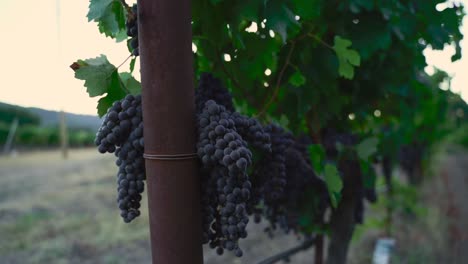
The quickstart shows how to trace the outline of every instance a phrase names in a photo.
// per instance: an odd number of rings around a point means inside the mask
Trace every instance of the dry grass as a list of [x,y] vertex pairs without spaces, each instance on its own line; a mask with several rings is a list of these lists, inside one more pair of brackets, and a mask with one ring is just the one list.
[[[69,160],[63,160],[57,151],[30,153],[14,157],[0,157],[0,227],[0,263],[16,263],[21,264],[38,263],[150,263],[147,204],[142,205],[142,216],[130,224],[124,224],[120,217],[115,202],[115,172],[114,157],[110,155],[100,155],[93,149],[71,151]],[[212,249],[205,247],[205,263],[255,263],[273,254],[298,244],[297,238],[280,234],[274,240],[270,240],[262,231],[264,227],[251,224],[249,228],[249,237],[242,242],[244,257],[240,259],[228,254],[217,256]],[[312,255],[311,251],[292,257],[293,263],[308,263]]]
[[[137,263],[143,263],[149,259],[148,246],[147,219],[146,214],[130,226],[125,224],[120,220],[115,204],[115,182],[113,159],[112,155],[98,155],[93,149],[71,151],[69,159],[63,160],[57,151],[30,153],[13,157],[0,157],[0,185],[3,189],[0,193],[0,254],[2,262],[9,263],[128,263],[136,257],[142,257]],[[115,252],[123,246],[133,253],[130,259]],[[138,243],[144,245],[137,248]]]
[[[110,155],[99,155],[94,149],[72,150],[69,159],[63,160],[57,151],[40,152],[23,154],[16,157],[0,157],[0,262],[9,264],[50,263],[150,263],[149,237],[146,204],[142,204],[142,216],[131,224],[124,224],[121,220],[115,202],[115,172],[114,157]],[[395,223],[394,234],[397,240],[397,251],[392,263],[461,263],[448,260],[453,251],[447,251],[448,221],[443,191],[440,182],[435,178],[424,188],[424,214],[408,215],[402,214]],[[262,232],[264,225],[249,224],[248,229],[249,237],[241,242],[245,254],[243,258],[234,258],[231,253],[220,257],[205,247],[205,263],[244,263],[251,264],[298,244],[297,237],[278,234],[273,241]],[[351,247],[351,264],[370,263],[375,240],[382,234],[379,223],[383,215],[382,207],[377,206],[367,211],[370,216],[365,225],[365,232],[358,231]],[[291,258],[291,263],[299,264],[312,263],[313,249],[299,254]],[[457,170],[461,174],[466,176],[466,170]],[[467,218],[465,224],[458,228],[466,229]],[[465,198],[458,199],[466,199],[468,195],[465,188]],[[459,205],[466,207],[466,202]],[[462,246],[458,251],[463,252]]]

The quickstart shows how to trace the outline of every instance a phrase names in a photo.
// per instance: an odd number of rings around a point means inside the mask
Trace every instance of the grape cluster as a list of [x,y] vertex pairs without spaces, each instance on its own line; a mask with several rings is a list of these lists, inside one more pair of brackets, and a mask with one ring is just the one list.
[[[344,179],[345,188],[348,189],[348,196],[351,195],[355,197],[354,214],[355,223],[362,224],[364,219],[365,209],[365,200],[371,203],[375,203],[378,197],[376,191],[375,186],[369,187],[364,185],[364,173],[361,169],[360,162],[355,158],[340,160],[340,172]],[[366,178],[376,177],[375,169],[371,166],[366,173],[370,174]]]
[[[239,240],[247,237],[246,227],[249,221],[249,215],[253,214],[256,221],[263,215],[270,223],[271,230],[279,226],[286,231],[300,231],[299,223],[301,208],[309,206],[310,200],[304,192],[311,189],[318,200],[315,206],[317,222],[323,223],[324,213],[330,202],[325,182],[315,174],[309,158],[307,147],[312,141],[306,137],[297,138],[276,124],[264,126],[257,120],[235,112],[231,95],[218,79],[205,72],[201,77],[195,96],[196,101],[198,133],[197,154],[201,162],[199,169],[201,179],[203,243],[208,243],[220,255],[227,249],[239,257],[243,255]],[[110,107],[96,136],[96,144],[101,153],[114,153],[117,158],[118,172],[118,205],[125,222],[130,222],[140,215],[141,194],[144,190],[145,166],[143,157],[144,147],[141,96],[128,95]],[[328,146],[330,155],[337,155],[336,142],[353,145],[354,139],[334,135]],[[251,177],[247,173],[253,162],[251,148],[255,148],[260,157],[255,163]],[[136,31],[130,28],[128,33],[137,39]],[[365,190],[361,188],[362,197],[366,196]]]
[[117,202],[121,211],[121,215],[125,222],[130,222],[140,214],[139,208],[141,199],[141,194],[144,190],[145,170],[145,166],[143,157],[144,147],[141,96],[127,95],[123,100],[117,101],[110,107],[96,136],[95,142],[100,152],[103,153],[107,152],[114,153],[117,158],[116,164],[119,168],[118,173],[118,195]]
[[201,73],[198,87],[195,94],[195,100],[197,109],[197,113],[201,113],[207,101],[212,100],[216,102],[216,103],[225,107],[227,111],[234,112],[234,106],[232,101],[232,97],[228,90],[222,85],[221,81],[209,73]]
[[216,248],[218,253],[222,254],[225,248],[230,251],[234,250],[236,256],[240,257],[243,253],[239,247],[238,240],[247,236],[246,227],[249,220],[246,210],[246,204],[251,194],[251,185],[247,173],[247,168],[251,163],[252,154],[248,148],[247,144],[237,132],[230,112],[223,106],[212,100],[208,100],[198,117],[199,137],[197,147],[198,155],[203,164],[202,177],[202,182],[206,184],[202,190],[202,196],[204,216],[203,222],[204,242],[209,243],[211,247]]
[[327,189],[324,181],[316,175],[310,160],[310,155],[307,147],[313,143],[312,139],[304,135],[295,138],[294,144],[288,151],[286,157],[287,157],[286,162],[288,178],[292,175],[291,177],[297,177],[298,179],[293,181],[289,180],[289,182],[297,184],[295,185],[293,194],[288,194],[288,197],[296,195],[303,192],[307,188],[309,188],[315,192],[318,199],[316,208],[319,215],[323,214],[330,203]]
[[234,107],[231,95],[225,86],[222,85],[221,81],[209,73],[201,73],[199,84],[195,94],[195,98],[197,111],[198,115],[202,111],[207,101],[212,100],[218,104],[224,106],[231,114],[231,116],[235,123],[236,130],[243,139],[248,142],[250,146],[260,149],[267,152],[271,151],[269,135],[268,133],[264,131],[263,127],[257,119],[248,117],[234,111]]
[[[364,195],[363,195],[366,200],[371,203],[375,203],[376,202],[378,198],[375,186],[375,182],[373,186],[364,186]],[[370,175],[366,178],[376,178],[377,176],[377,174],[374,167],[372,166],[370,166],[367,172]]]
[[271,152],[266,154],[262,160],[258,164],[255,171],[255,177],[258,178],[261,183],[259,187],[258,192],[267,206],[273,211],[272,214],[276,214],[276,208],[280,201],[284,199],[284,188],[287,184],[285,163],[286,161],[286,151],[293,143],[292,135],[290,133],[286,133],[281,127],[275,124],[270,124],[265,127],[265,131],[270,135],[271,145]]
[[364,188],[362,171],[360,165],[360,163],[356,156],[348,157],[341,158],[338,162],[338,169],[343,180],[342,198],[340,199],[353,200],[354,202],[353,208],[354,212],[354,219],[355,223],[362,223],[364,214]]
[[392,192],[392,182],[391,184],[392,178],[392,170],[393,164],[392,160],[389,155],[384,155],[382,159],[382,166],[383,176],[384,176],[387,189],[390,192]]
[[308,150],[308,146],[315,143],[314,142],[308,135],[302,134],[295,138],[294,147],[296,150],[300,152],[304,161],[311,166],[312,166],[311,162],[310,161],[310,155]]
[[118,206],[121,211],[121,215],[125,222],[130,222],[141,214],[139,210],[142,197],[141,194],[144,190],[145,170],[145,166],[143,156],[144,149],[143,134],[143,123],[140,123],[140,125],[132,131],[128,139],[121,148],[116,151],[116,155],[120,164],[119,166],[118,183]]
[[129,41],[129,45],[131,49],[132,55],[137,56],[139,55],[139,50],[138,29],[138,13],[137,4],[134,4],[131,9],[132,12],[129,12],[127,16],[126,26],[127,30],[127,34],[130,38],[131,37]]
[[328,159],[338,159],[338,149],[337,145],[340,144],[343,146],[352,146],[358,143],[358,138],[354,135],[350,133],[338,133],[332,129],[326,128],[322,130],[322,145],[324,148]]
[[[340,161],[340,173],[342,176],[344,183],[353,187],[348,188],[353,191],[347,195],[355,196],[354,214],[355,222],[361,224],[363,223],[365,207],[364,200],[367,200],[372,203],[377,202],[377,194],[374,186],[370,187],[365,187],[364,185],[362,171],[358,160],[354,153],[350,155],[349,154],[339,157]],[[322,132],[322,144],[324,147],[328,159],[338,159],[338,150],[337,145],[340,144],[345,147],[350,146],[355,146],[358,142],[357,136],[350,133],[337,133],[331,129],[324,129]],[[372,174],[368,177],[375,177],[375,171],[373,167],[370,167],[367,173]]]
[[[321,222],[325,211],[329,203],[328,191],[323,180],[317,177],[309,160],[309,155],[306,146],[310,143],[300,138],[295,138],[290,134],[277,125],[271,124],[264,129],[270,134],[272,149],[271,154],[267,154],[256,164],[254,172],[254,196],[260,197],[263,202],[263,210],[253,209],[254,219],[258,223],[261,214],[270,222],[270,226],[265,230],[271,234],[271,231],[279,227],[287,232],[291,230],[299,231],[300,207],[307,202],[304,195],[306,189],[312,190],[318,199],[315,213],[317,222]],[[255,198],[253,202],[258,202]]]
[[263,129],[262,125],[256,119],[245,116],[235,112],[231,94],[230,93],[225,86],[223,86],[220,80],[209,73],[201,73],[198,87],[195,93],[195,98],[197,113],[200,114],[204,107],[207,101],[212,100],[218,104],[224,106],[230,113],[234,121],[237,132],[250,144],[268,151],[270,150],[269,141],[269,135]]
[[232,117],[235,123],[236,128],[238,132],[251,146],[267,152],[271,152],[271,144],[270,135],[264,128],[257,119],[248,117],[241,114],[237,112],[232,113]]
[[422,144],[412,143],[413,144],[403,145],[401,148],[398,154],[399,154],[399,162],[403,170],[407,173],[410,178],[410,181],[413,181],[412,177],[415,171],[420,165],[422,161],[424,149]]

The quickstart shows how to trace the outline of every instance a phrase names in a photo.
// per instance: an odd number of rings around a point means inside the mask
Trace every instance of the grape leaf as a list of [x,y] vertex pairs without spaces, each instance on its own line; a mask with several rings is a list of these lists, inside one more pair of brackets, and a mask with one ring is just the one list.
[[131,94],[136,95],[141,94],[141,84],[133,77],[131,73],[127,72],[124,72],[119,74],[122,81],[124,85],[126,90]]
[[[91,0],[90,2],[88,16],[88,21],[94,21],[98,23],[99,31],[109,37],[114,38],[118,41],[123,41],[126,37],[125,28],[126,12],[125,8],[120,1],[116,0]],[[125,34],[122,34],[123,31]]]
[[90,97],[102,95],[107,92],[111,85],[112,80],[111,79],[113,72],[117,72],[117,68],[108,61],[106,55],[102,55],[92,59],[80,60],[76,63],[80,66],[75,72],[75,78],[82,80],[85,80],[85,86]]
[[370,162],[361,160],[360,163],[362,174],[364,187],[367,188],[372,189],[370,188],[375,188],[376,182],[376,175],[375,171],[372,167],[372,165]]
[[120,100],[126,96],[125,88],[123,83],[117,71],[114,71],[108,79],[109,79],[109,86],[107,90],[107,95],[99,100],[97,105],[98,115],[101,117],[106,114],[107,110],[115,101]]
[[312,144],[308,146],[309,160],[310,160],[312,164],[314,169],[318,172],[322,170],[323,165],[322,165],[325,159],[325,151],[323,147],[319,144]]
[[[375,15],[369,15],[363,17],[359,19],[360,23],[353,27],[349,33],[349,37],[354,49],[358,51],[361,60],[364,61],[368,60],[371,56],[380,51],[387,50],[391,46],[392,42],[392,30],[384,19],[379,16]],[[405,23],[400,26],[404,29],[410,28],[409,22],[405,21]]]
[[299,87],[305,84],[306,80],[303,74],[298,70],[294,72],[289,79],[289,83],[296,87]]
[[108,7],[114,0],[92,0],[90,1],[89,10],[87,16],[89,22],[94,20],[95,21],[96,21],[103,16],[106,12]]
[[130,72],[133,73],[136,61],[136,57],[135,57],[131,59],[130,64]]
[[354,50],[349,48],[353,44],[350,40],[342,38],[339,36],[335,36],[333,49],[338,57],[339,67],[338,71],[341,76],[347,79],[353,79],[354,75],[354,66],[360,66],[360,57],[358,52]]
[[224,0],[210,0],[211,3],[215,5],[223,1]]
[[289,120],[286,115],[283,114],[278,121],[279,125],[280,125],[284,128],[287,128],[289,124]]
[[300,16],[301,19],[305,19],[309,20],[314,19],[320,17],[322,6],[322,1],[318,0],[293,0],[292,2],[295,7],[295,13]]
[[367,11],[371,11],[374,7],[374,1],[372,0],[352,0],[350,4],[350,10],[354,13],[358,13],[362,10],[360,9],[363,8]]
[[[94,97],[106,94],[107,95],[99,100],[97,108],[99,116],[104,115],[109,107],[111,106],[114,101],[122,99],[128,91],[134,94],[139,93],[140,87],[139,83],[135,80],[128,77],[124,72],[122,80],[118,72],[116,67],[110,63],[105,55],[98,56],[100,57],[83,60],[79,60],[73,64],[73,68],[75,71],[75,78],[85,81],[84,86],[85,86],[90,97]],[[124,86],[126,85],[130,86],[127,88]]]
[[266,17],[267,21],[266,23],[268,27],[272,29],[281,36],[283,43],[286,43],[288,36],[288,31],[292,32],[296,32],[300,29],[299,24],[295,19],[294,13],[281,1],[268,1],[266,8]]
[[341,178],[336,166],[335,166],[331,164],[326,164],[324,168],[324,176],[327,187],[330,197],[331,202],[333,207],[336,208],[338,204],[341,195],[340,193],[343,187],[342,179]]
[[357,153],[360,159],[367,161],[371,155],[372,156],[377,150],[377,146],[379,142],[378,138],[374,137],[371,137],[364,140],[357,145],[356,148]]

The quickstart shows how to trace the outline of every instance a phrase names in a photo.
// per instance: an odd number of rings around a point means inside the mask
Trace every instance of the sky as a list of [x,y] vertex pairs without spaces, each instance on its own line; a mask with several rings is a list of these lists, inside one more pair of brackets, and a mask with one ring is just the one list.
[[[96,115],[96,103],[99,98],[89,98],[82,81],[74,78],[74,73],[68,66],[78,59],[84,59],[106,54],[110,62],[117,66],[121,64],[128,57],[128,53],[125,42],[116,43],[111,39],[100,34],[95,23],[89,23],[86,17],[89,1],[83,0],[64,1],[60,0],[0,0],[0,22],[2,26],[0,38],[0,49],[2,53],[0,67],[0,76],[2,81],[0,85],[0,102],[4,102],[29,107],[39,107],[51,110],[62,110],[74,113]],[[446,71],[453,77],[451,85],[454,92],[461,93],[463,98],[468,102],[468,41],[462,41],[463,59],[454,63],[449,60],[453,52],[453,48],[449,46],[443,51],[425,51],[427,62],[430,66],[425,69],[430,73],[434,65]],[[462,26],[463,33],[468,39],[468,26]],[[128,62],[121,67],[124,71],[128,69]],[[464,25],[468,25],[468,18],[464,17]],[[468,5],[468,0],[463,0],[464,5]],[[136,2],[127,0],[128,3]]]

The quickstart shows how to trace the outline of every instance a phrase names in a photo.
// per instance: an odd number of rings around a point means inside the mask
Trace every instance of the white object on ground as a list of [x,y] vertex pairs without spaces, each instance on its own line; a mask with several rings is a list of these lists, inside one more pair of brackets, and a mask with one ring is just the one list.
[[391,238],[379,238],[377,241],[374,252],[373,257],[373,259],[372,263],[375,264],[389,264],[390,262],[390,257],[395,245],[395,239]]

